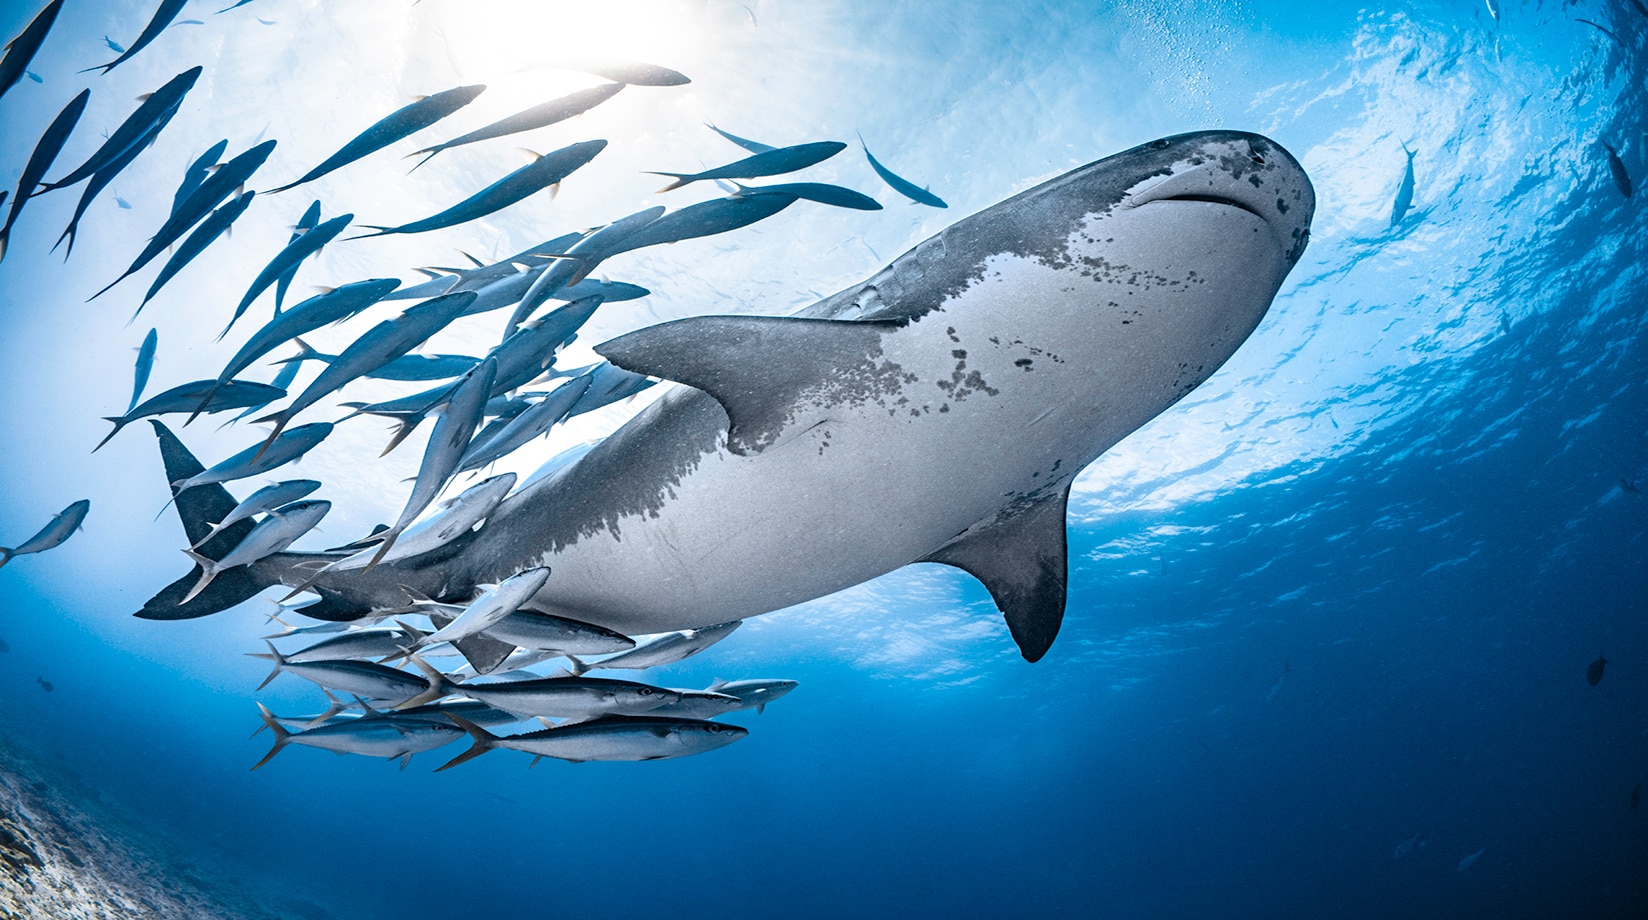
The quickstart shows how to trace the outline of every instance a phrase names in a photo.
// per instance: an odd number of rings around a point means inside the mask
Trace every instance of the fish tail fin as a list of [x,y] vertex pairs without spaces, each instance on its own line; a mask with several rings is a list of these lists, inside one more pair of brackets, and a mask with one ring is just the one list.
[[392,547],[399,535],[400,531],[396,529],[392,529],[383,533],[383,538],[377,551],[362,571],[363,575],[371,571],[384,557]]
[[282,726],[270,710],[260,702],[257,704],[266,727],[274,733],[275,739],[271,749],[251,770],[255,771],[267,763],[288,744],[293,733]]
[[447,695],[449,682],[443,674],[429,665],[415,654],[410,654],[409,659],[422,673],[428,684],[428,688],[396,706],[395,709],[408,709],[434,702]]
[[60,236],[52,248],[53,253],[66,239],[69,245],[65,251],[64,261],[66,262],[71,255],[77,231],[77,222],[72,222]]
[[13,558],[15,552],[13,548],[4,547],[0,547],[0,567],[2,567]]
[[673,178],[675,181],[660,189],[659,193],[668,192],[688,184],[693,180],[689,178],[690,174],[656,171],[646,171],[646,174],[663,176]]
[[77,73],[88,73],[94,71],[100,71],[105,75],[116,66],[119,61],[103,65],[98,65],[78,71]]
[[[221,484],[212,483],[181,490],[181,484],[204,470],[199,462],[163,423],[150,420],[159,440],[167,478],[172,484],[173,497],[187,540],[197,544],[194,551],[208,559],[219,560],[241,542],[254,525],[250,519],[239,521],[205,540],[215,521],[221,521],[238,503]],[[199,577],[194,569],[149,599],[135,615],[143,619],[173,620],[195,618],[231,608],[254,596],[277,580],[268,573],[253,573],[257,566],[237,566],[214,575],[209,585],[196,592],[191,591]]]
[[408,154],[404,158],[408,158],[425,154],[424,158],[414,165],[407,173],[410,174],[426,163],[445,148],[444,145],[438,145],[434,147],[427,148]]
[[318,726],[334,716],[339,715],[347,709],[348,705],[340,699],[329,690],[322,688],[325,695],[329,701],[329,706],[326,711],[303,725],[305,730]]
[[269,650],[268,654],[260,653],[246,653],[250,657],[255,657],[273,661],[274,665],[273,669],[257,689],[263,689],[284,670],[288,662],[286,658],[282,656],[269,640],[264,640]]
[[380,458],[386,455],[392,451],[417,429],[426,416],[423,411],[400,414],[395,414],[388,416],[396,420],[397,427],[389,442],[380,454]]
[[395,228],[390,226],[368,225],[359,225],[367,229],[373,230],[378,232],[363,234],[352,237],[346,238],[346,241],[369,238],[390,234],[395,232]]
[[93,454],[110,440],[123,428],[126,423],[125,417],[104,417],[104,420],[113,424],[114,428],[92,450]]
[[[221,381],[214,384],[195,409],[184,423],[185,427],[194,421],[198,416],[204,412],[212,399],[223,385]],[[225,335],[228,330],[227,328],[224,331]]]
[[290,419],[290,415],[286,412],[279,412],[254,420],[254,424],[261,424],[267,422],[273,422],[273,429],[253,457],[254,462],[261,457],[279,436]]
[[473,740],[473,747],[435,770],[435,772],[440,772],[480,756],[495,747],[499,738],[480,726],[458,715],[447,713],[447,717],[468,733]]
[[[9,229],[5,231],[0,231],[0,261],[4,260],[9,239]],[[0,201],[4,200],[2,197]]]
[[570,670],[573,676],[580,677],[593,668],[592,665],[571,654],[567,654],[566,657],[570,663]]
[[216,560],[203,555],[191,548],[182,551],[188,556],[201,568],[202,574],[195,586],[179,601],[179,605],[186,604],[202,592],[214,579],[219,571],[216,565]]

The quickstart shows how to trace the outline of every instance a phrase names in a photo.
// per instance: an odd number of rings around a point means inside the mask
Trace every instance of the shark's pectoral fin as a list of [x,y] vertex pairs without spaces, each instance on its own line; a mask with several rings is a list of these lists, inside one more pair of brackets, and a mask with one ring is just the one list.
[[1067,554],[1065,515],[1070,485],[1067,481],[1055,492],[1019,501],[988,521],[978,523],[920,561],[943,563],[967,571],[983,583],[1003,615],[1025,660],[1036,662],[1049,650],[1060,627],[1066,602]]
[[[475,671],[478,676],[493,673],[517,648],[512,644],[480,634],[476,634],[456,640],[452,644],[460,653]],[[428,615],[437,629],[444,628],[456,618],[443,613],[431,611]]]
[[676,381],[704,391],[716,399],[729,416],[728,449],[738,455],[754,454],[774,443],[780,431],[794,423],[809,425],[838,401],[868,398],[902,382],[903,370],[882,358],[882,336],[903,324],[895,321],[849,321],[767,316],[701,316],[664,323],[629,333],[597,346],[595,351],[622,369]]

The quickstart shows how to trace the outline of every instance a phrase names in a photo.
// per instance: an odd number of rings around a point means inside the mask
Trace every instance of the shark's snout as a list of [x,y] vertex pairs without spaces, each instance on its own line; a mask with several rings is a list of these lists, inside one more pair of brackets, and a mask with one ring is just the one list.
[[1289,267],[1296,263],[1306,245],[1315,205],[1314,190],[1301,165],[1284,147],[1261,135],[1239,132],[1206,132],[1158,141],[1179,154],[1170,174],[1134,192],[1125,203],[1132,208],[1158,202],[1200,202],[1230,206],[1254,215],[1269,225]]

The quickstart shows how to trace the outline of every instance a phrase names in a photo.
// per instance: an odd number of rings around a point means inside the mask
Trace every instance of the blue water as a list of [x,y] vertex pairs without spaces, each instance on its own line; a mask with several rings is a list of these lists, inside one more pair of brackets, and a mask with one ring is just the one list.
[[[1614,188],[1601,141],[1614,145],[1639,185],[1647,180],[1648,19],[1630,3],[1506,4],[1499,23],[1479,4],[1023,4],[656,4],[632,22],[688,23],[629,52],[694,74],[693,95],[644,97],[643,119],[574,125],[553,143],[604,135],[649,150],[635,170],[735,157],[697,122],[785,142],[865,133],[880,159],[949,200],[948,212],[902,204],[859,164],[838,176],[889,205],[874,215],[818,209],[611,269],[656,291],[591,340],[663,318],[729,309],[784,313],[862,277],[950,222],[1066,169],[1166,133],[1218,126],[1265,132],[1287,146],[1311,173],[1320,201],[1311,245],[1260,329],[1218,376],[1089,469],[1070,504],[1070,607],[1058,642],[1038,665],[1021,661],[982,588],[956,572],[923,565],[804,608],[752,621],[723,644],[655,676],[672,687],[759,675],[802,681],[763,715],[738,714],[750,737],[706,756],[644,764],[568,764],[500,753],[433,775],[451,749],[417,757],[410,768],[294,747],[257,773],[256,698],[282,714],[319,709],[309,684],[284,676],[259,693],[263,600],[205,620],[154,624],[127,616],[183,570],[175,521],[149,522],[165,496],[150,436],[137,428],[87,456],[129,394],[131,352],[153,320],[162,338],[153,391],[216,368],[209,336],[308,198],[281,200],[127,329],[130,303],[80,303],[125,264],[156,221],[185,162],[221,135],[243,148],[262,129],[303,151],[271,163],[290,174],[407,96],[474,78],[462,32],[487,15],[454,2],[320,4],[265,0],[237,12],[174,30],[95,87],[89,125],[114,125],[139,93],[197,62],[222,78],[185,108],[138,172],[89,214],[73,260],[47,255],[76,192],[31,202],[0,277],[0,540],[18,541],[75,498],[94,500],[85,534],[0,571],[0,726],[150,828],[276,902],[301,898],[342,917],[1553,917],[1638,917],[1648,910],[1648,811],[1629,802],[1648,765],[1648,390],[1642,201]],[[66,10],[34,71],[0,101],[0,188],[13,184],[37,134],[106,52],[101,35],[134,37],[151,10],[139,2]],[[568,186],[557,203],[419,250],[334,246],[299,284],[336,283],[451,258],[449,245],[503,251],[651,203],[651,177],[614,204]],[[453,151],[407,180],[386,155],[349,173],[446,201],[469,179]],[[406,59],[387,89],[327,44],[375,37]],[[400,475],[317,458],[328,484],[400,502]],[[1405,143],[1417,151],[1414,211],[1389,226]],[[394,203],[340,183],[315,190],[373,217]],[[246,436],[190,431],[190,446],[220,458]],[[339,540],[397,508],[364,508],[327,527]],[[0,3],[0,35],[16,35],[35,5]],[[354,108],[339,82],[383,91]],[[619,26],[601,34],[601,54],[626,48]],[[1610,662],[1599,686],[1584,677],[1600,651]],[[501,152],[476,174],[520,165]]]

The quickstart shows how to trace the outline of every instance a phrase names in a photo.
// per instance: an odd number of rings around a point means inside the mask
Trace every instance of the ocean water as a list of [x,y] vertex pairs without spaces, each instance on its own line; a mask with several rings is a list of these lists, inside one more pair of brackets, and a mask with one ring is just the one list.
[[[150,47],[105,77],[75,74],[137,36],[154,4],[69,2],[27,78],[0,98],[0,187],[13,187],[40,131],[87,84],[93,101],[53,177],[83,159],[144,93],[195,63],[207,71],[161,139],[89,209],[70,260],[49,252],[78,190],[30,202],[0,271],[0,541],[14,546],[74,499],[92,499],[85,533],[0,571],[0,741],[25,745],[160,837],[297,916],[376,917],[1641,917],[1648,908],[1648,811],[1631,800],[1648,775],[1648,431],[1643,193],[1627,199],[1610,177],[1605,141],[1640,185],[1648,176],[1648,16],[1637,3],[1214,4],[510,3],[261,0],[223,15],[198,2]],[[721,752],[648,764],[568,764],[501,752],[435,775],[456,746],[395,764],[295,747],[250,773],[267,748],[254,700],[282,714],[319,711],[320,695],[289,675],[257,692],[266,600],[195,621],[147,622],[129,615],[186,569],[151,435],[140,424],[88,454],[130,396],[132,352],[152,325],[161,338],[151,391],[213,374],[243,334],[212,342],[241,293],[311,199],[372,224],[424,217],[523,162],[515,151],[605,136],[610,151],[560,191],[442,234],[332,244],[302,272],[292,292],[510,251],[656,203],[687,204],[641,170],[688,170],[738,157],[701,122],[776,144],[862,136],[882,162],[949,201],[946,211],[904,203],[852,148],[807,175],[873,194],[882,212],[801,207],[733,233],[616,258],[602,270],[654,293],[598,313],[580,347],[661,320],[711,312],[788,313],[865,276],[953,221],[1076,166],[1166,134],[1214,127],[1262,132],[1287,147],[1310,173],[1319,200],[1309,248],[1255,334],[1218,374],[1085,471],[1069,504],[1070,596],[1062,633],[1040,663],[1023,662],[980,584],[927,564],[747,624],[721,645],[648,677],[681,688],[743,677],[793,678],[801,687],[762,713],[733,716],[751,735]],[[441,125],[307,187],[267,198],[127,325],[153,269],[88,304],[159,225],[184,166],[216,139],[280,141],[260,181],[288,181],[413,94],[487,82],[464,131],[592,80],[544,63],[597,54],[655,61],[693,76],[686,88],[632,87],[577,121],[444,154],[408,177],[399,155],[448,136]],[[416,448],[376,461],[382,426],[351,422],[291,473],[324,481],[335,511],[303,547],[344,542],[399,511]],[[564,447],[601,436],[637,409],[628,403],[580,421],[512,461],[523,475]],[[181,433],[193,451],[214,461],[248,444],[251,431],[198,422]],[[1413,210],[1391,225],[1407,146],[1415,152]],[[3,3],[0,36],[18,34],[37,4]],[[492,326],[438,342],[438,352],[488,347]],[[1601,653],[1610,663],[1594,687],[1585,670]],[[326,351],[363,324],[316,337]]]

